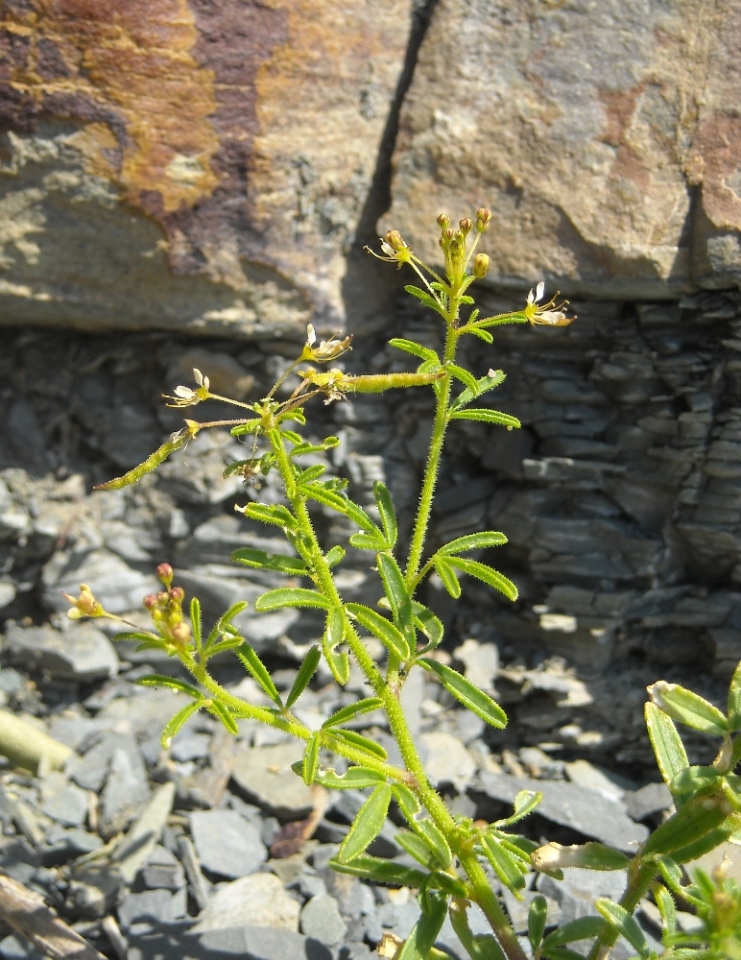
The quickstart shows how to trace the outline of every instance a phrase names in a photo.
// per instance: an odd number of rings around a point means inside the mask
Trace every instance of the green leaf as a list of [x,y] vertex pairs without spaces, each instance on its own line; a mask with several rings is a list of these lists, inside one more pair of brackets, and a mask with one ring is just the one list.
[[307,786],[315,782],[318,766],[320,745],[318,732],[314,732],[307,743],[302,763],[302,776],[304,781]]
[[202,649],[202,622],[201,607],[199,599],[195,597],[190,601],[190,616],[193,639],[197,650],[200,653]]
[[379,760],[385,761],[389,757],[386,751],[381,745],[370,739],[354,731],[342,728],[343,729],[333,729],[331,732],[334,737],[344,742],[358,751],[363,752],[371,759],[376,761]]
[[350,663],[348,654],[345,652],[336,652],[329,644],[326,631],[322,639],[322,647],[324,655],[330,670],[336,682],[342,686],[348,682],[350,674]]
[[322,452],[337,447],[340,442],[340,438],[333,436],[326,437],[321,443],[315,444],[303,441],[299,434],[295,434],[290,431],[284,431],[283,435],[292,442],[296,443],[296,447],[289,453],[292,458],[312,453]]
[[305,689],[316,671],[321,658],[321,654],[318,646],[314,645],[310,649],[306,655],[299,668],[296,678],[286,699],[286,707],[290,709]]
[[587,916],[568,922],[551,933],[544,939],[542,945],[544,949],[548,949],[599,936],[605,928],[605,921],[601,917]]
[[334,491],[319,483],[313,483],[306,485],[302,485],[297,488],[299,493],[305,497],[316,501],[344,515],[345,511],[346,498]]
[[514,602],[518,596],[517,587],[506,577],[489,566],[477,561],[456,556],[446,559],[449,565],[476,578],[499,591]]
[[600,898],[595,901],[595,907],[598,911],[613,928],[617,929],[620,933],[638,953],[641,958],[648,958],[650,950],[644,934],[634,917],[624,908],[606,898]]
[[478,381],[468,370],[452,363],[446,362],[443,368],[454,377],[464,384],[465,389],[471,392],[472,396],[478,396]]
[[165,726],[161,738],[161,744],[164,749],[169,749],[173,738],[178,732],[189,718],[203,706],[203,698],[190,702],[177,712]]
[[461,594],[461,586],[455,572],[450,566],[447,558],[439,554],[435,554],[432,559],[433,565],[441,580],[446,590],[454,599],[458,599]]
[[259,419],[255,419],[235,426],[230,430],[231,436],[238,436],[256,432],[261,426],[262,421]]
[[432,875],[433,879],[430,881],[452,896],[459,897],[467,899],[471,897],[471,890],[459,879],[441,870],[434,870]]
[[431,360],[439,363],[439,356],[435,351],[422,345],[410,340],[401,338],[394,338],[388,341],[391,346],[416,356],[424,360]]
[[269,505],[258,503],[249,503],[244,509],[243,513],[247,517],[254,520],[275,525],[292,530],[297,530],[297,521],[287,508],[280,504]]
[[212,700],[208,708],[209,712],[217,716],[229,733],[235,736],[240,732],[235,719],[226,707],[219,700]]
[[304,607],[324,609],[329,610],[331,606],[330,601],[317,591],[303,588],[280,588],[263,593],[255,602],[255,610],[259,612],[266,612],[287,607]]
[[717,828],[721,825],[728,815],[728,801],[721,792],[709,796],[703,795],[690,799],[675,813],[655,830],[647,840],[642,850],[643,857],[653,854],[670,854],[676,860],[676,853]]
[[411,284],[404,287],[405,291],[419,300],[424,304],[440,314],[442,310],[441,306],[435,298],[427,292]]
[[332,769],[316,772],[315,781],[328,789],[364,789],[368,787],[374,787],[378,784],[385,782],[385,775],[379,771],[364,766],[352,766],[342,775],[338,774]]
[[399,830],[395,835],[395,842],[423,866],[429,867],[431,854],[429,845],[416,833],[406,830]]
[[527,790],[521,790],[516,794],[513,805],[514,809],[513,814],[506,818],[495,822],[494,826],[501,828],[502,827],[514,824],[528,816],[539,804],[543,798],[543,793]]
[[437,859],[443,869],[447,869],[450,865],[452,861],[452,854],[448,843],[444,836],[434,823],[428,819],[419,821],[415,821],[414,828],[426,844]]
[[394,620],[404,634],[409,652],[408,657],[416,646],[416,634],[414,629],[411,598],[406,586],[403,575],[395,559],[389,554],[379,552],[376,556],[377,568],[382,581],[387,598],[390,604]]
[[396,887],[406,886],[412,888],[421,888],[427,880],[429,874],[390,860],[379,858],[365,854],[357,856],[349,863],[343,862],[336,858],[330,861],[330,865],[338,872],[361,877]]
[[476,549],[482,549],[506,544],[508,541],[507,537],[502,533],[493,531],[482,531],[465,536],[460,537],[440,547],[437,553],[443,556],[449,556],[459,554],[466,551]]
[[398,535],[398,529],[396,516],[391,496],[386,486],[380,481],[375,481],[373,485],[373,490],[387,544],[387,549],[392,550],[396,543]]
[[519,899],[523,899],[519,891],[525,888],[525,880],[524,873],[527,868],[522,866],[521,862],[512,856],[492,834],[487,833],[482,836],[482,847],[492,867],[501,881]]
[[322,728],[327,728],[336,726],[354,719],[359,716],[376,710],[382,707],[384,702],[381,698],[366,698],[360,700],[341,709],[331,716],[322,724]]
[[326,472],[326,466],[319,464],[315,464],[308,467],[296,476],[295,481],[297,485],[307,485],[316,480]]
[[366,512],[362,508],[346,497],[345,500],[345,513],[347,517],[357,524],[360,529],[366,533],[378,538],[383,542],[385,542],[383,535],[381,531]]
[[332,568],[338,564],[346,555],[345,549],[339,545],[334,545],[325,555],[325,560],[329,568]]
[[655,901],[661,915],[665,931],[670,937],[675,934],[677,927],[676,905],[672,896],[666,888],[657,882],[652,888]]
[[381,641],[389,651],[403,661],[409,660],[411,653],[405,637],[395,625],[377,612],[361,604],[353,603],[346,603],[346,608],[349,614]]
[[205,695],[199,690],[190,684],[181,680],[163,675],[155,674],[150,674],[138,678],[134,681],[137,685],[157,687],[165,687],[177,692],[181,692],[201,701]]
[[125,631],[116,634],[112,637],[115,642],[135,641],[146,643],[151,643],[160,648],[164,642],[161,637],[153,633],[138,631]]
[[301,576],[307,575],[308,571],[304,563],[299,558],[282,554],[270,554],[264,551],[250,548],[241,548],[231,553],[231,560],[251,568],[275,571],[290,575]]
[[397,955],[396,960],[429,960],[430,952],[439,934],[446,916],[448,898],[443,893],[430,897],[430,908],[428,912],[422,914],[405,941],[401,950]]
[[478,328],[475,326],[471,326],[466,328],[463,332],[471,334],[482,340],[487,344],[490,345],[494,342],[494,338],[487,330]]
[[244,642],[237,652],[237,656],[247,670],[265,693],[279,709],[283,709],[283,704],[278,691],[267,669],[255,651],[248,643]]
[[[468,389],[464,390],[455,400],[451,406],[451,411],[459,410],[477,396],[479,396],[497,387],[505,380],[506,376],[502,370],[490,371],[490,374],[479,379],[476,384],[476,391]],[[487,338],[492,336],[485,331],[478,331],[484,333]]]
[[488,723],[499,729],[503,729],[507,723],[507,718],[503,709],[487,695],[455,670],[430,658],[424,657],[417,661],[422,667],[438,676],[443,687],[465,706]]
[[378,552],[385,549],[387,545],[385,540],[379,532],[379,536],[361,533],[354,534],[349,537],[349,544],[357,549],[363,549]]
[[472,960],[506,960],[505,955],[494,938],[487,935],[480,935],[474,936],[469,925],[467,913],[468,905],[456,900],[450,905],[449,914],[453,928],[461,943]]
[[729,725],[732,732],[735,732],[741,729],[741,661],[735,670],[730,683],[727,704],[727,709]]
[[211,657],[224,652],[240,648],[243,642],[241,635],[237,635],[226,639],[208,648],[208,656]]
[[528,913],[528,938],[534,952],[542,942],[547,920],[547,900],[543,895],[539,894],[532,899]]
[[673,722],[666,714],[653,704],[649,702],[644,705],[645,719],[649,736],[660,773],[668,786],[681,770],[689,767],[689,763],[685,749]]
[[377,786],[362,806],[340,846],[337,857],[341,863],[346,863],[363,853],[379,834],[385,822],[392,794],[391,786],[384,783]]
[[449,420],[468,420],[485,423],[503,425],[509,429],[521,427],[521,423],[516,417],[497,411],[487,408],[473,408],[463,409],[457,408],[449,414]]
[[701,732],[723,736],[728,733],[728,721],[721,711],[709,702],[695,693],[677,684],[660,681],[647,688],[654,704],[671,718]]
[[345,627],[344,620],[341,611],[336,607],[332,607],[328,614],[325,629],[325,634],[329,648],[333,649],[344,641]]
[[441,620],[437,617],[425,606],[413,600],[412,605],[414,624],[416,628],[422,632],[429,642],[425,647],[418,651],[420,653],[426,652],[437,647],[444,637],[444,627]]

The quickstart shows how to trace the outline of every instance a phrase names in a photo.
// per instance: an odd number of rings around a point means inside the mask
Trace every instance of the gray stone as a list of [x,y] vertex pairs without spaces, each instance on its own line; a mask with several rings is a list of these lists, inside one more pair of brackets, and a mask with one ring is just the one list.
[[311,898],[303,907],[300,914],[300,924],[301,932],[331,946],[339,944],[347,934],[347,926],[340,913],[337,899],[326,893]]
[[157,788],[151,799],[115,850],[114,856],[121,875],[127,883],[131,883],[142,865],[151,857],[172,809],[176,790],[174,783],[166,783]]
[[100,831],[102,836],[109,838],[126,828],[129,824],[142,810],[149,800],[150,793],[146,771],[139,752],[118,748],[112,754],[108,776],[101,797],[101,808]]
[[41,808],[45,814],[63,825],[72,827],[82,825],[88,815],[88,796],[86,792],[73,784],[68,784],[56,794],[42,803]]
[[286,892],[279,878],[272,873],[256,873],[249,876],[244,876],[220,887],[211,898],[193,931],[198,932],[242,926],[249,920],[252,925],[277,928],[294,931],[298,930],[300,904]]
[[643,821],[649,817],[669,809],[673,801],[668,788],[662,781],[648,784],[638,789],[627,793],[624,798],[628,814],[636,821]]
[[212,930],[191,934],[184,928],[178,929],[166,928],[149,936],[130,938],[127,960],[211,960],[215,957],[234,957],[240,960],[332,960],[333,954],[329,948],[318,942],[292,931],[252,925]]
[[174,921],[186,916],[186,898],[184,889],[174,893],[164,889],[158,889],[135,893],[129,893],[118,908],[118,915],[119,923],[123,932],[127,933],[135,923],[140,932],[143,925],[154,928],[160,924]]
[[[98,549],[93,551],[68,554],[58,552],[43,571],[44,593],[44,603],[51,609],[65,612],[70,606],[61,595],[62,591],[77,597],[81,583],[88,583],[92,588],[95,596],[110,613],[120,614],[140,609],[145,595],[157,592],[161,585],[152,574],[144,574],[132,568],[119,556],[105,549]],[[71,629],[79,629],[77,624]]]
[[465,665],[465,677],[487,692],[493,690],[499,666],[499,652],[495,643],[481,643],[474,639],[466,639],[463,644],[455,649],[454,656]]
[[[60,679],[84,682],[115,676],[118,670],[118,658],[113,646],[106,636],[91,623],[80,623],[62,633],[50,626],[32,627],[9,626],[6,635],[9,652],[13,658],[34,670],[42,670]],[[78,583],[75,595],[80,592]]]
[[193,840],[202,867],[222,877],[240,878],[252,873],[267,859],[267,850],[262,842],[258,828],[247,822],[238,812],[225,810],[213,811],[200,811],[190,814],[190,822]]
[[449,733],[439,732],[422,733],[418,738],[418,742],[425,757],[424,762],[427,775],[437,784],[453,784],[459,792],[463,793],[476,770],[476,762],[458,738]]
[[313,801],[309,787],[291,770],[291,765],[303,756],[303,744],[295,739],[277,745],[251,748],[241,745],[233,773],[233,779],[242,791],[269,813],[285,820],[297,820],[308,816],[313,807]]
[[543,792],[543,800],[537,808],[537,813],[553,822],[577,831],[585,836],[632,854],[640,843],[648,837],[648,830],[628,817],[623,804],[591,789],[564,782],[529,779],[482,771],[480,777],[483,788],[490,797],[510,804],[518,792],[524,789]]

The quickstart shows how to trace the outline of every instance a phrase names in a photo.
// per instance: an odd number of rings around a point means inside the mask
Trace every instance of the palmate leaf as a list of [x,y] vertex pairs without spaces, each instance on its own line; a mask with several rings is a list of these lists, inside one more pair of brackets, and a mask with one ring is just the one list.
[[415,661],[427,670],[437,675],[443,687],[465,706],[488,723],[498,729],[503,729],[507,723],[507,716],[500,706],[494,702],[491,698],[463,676],[451,668],[431,658],[422,657]]
[[337,855],[337,860],[342,863],[347,863],[364,852],[367,848],[379,834],[385,822],[392,794],[391,786],[384,783],[376,787],[360,809],[341,845]]

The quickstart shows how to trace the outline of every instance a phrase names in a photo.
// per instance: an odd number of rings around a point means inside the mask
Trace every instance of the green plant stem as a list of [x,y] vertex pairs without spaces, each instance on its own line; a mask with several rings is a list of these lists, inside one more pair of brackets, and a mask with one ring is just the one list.
[[526,956],[507,917],[502,908],[476,855],[468,849],[464,848],[458,851],[459,858],[476,894],[476,901],[481,908],[495,933],[508,960],[527,960]]
[[[628,883],[626,889],[619,902],[622,907],[630,914],[633,914],[641,900],[645,895],[658,871],[653,861],[640,861],[635,867],[629,870]],[[607,960],[612,949],[620,935],[618,929],[608,924],[592,945],[586,960]]]
[[[408,588],[414,583],[419,570],[427,532],[438,475],[447,424],[451,385],[451,379],[449,375],[440,381],[440,386],[437,396],[437,405],[418,511],[416,516],[405,577]],[[458,305],[456,301],[451,301],[450,320],[447,327],[444,357],[446,362],[454,361],[457,342],[457,333],[452,325],[453,318],[457,315]]]

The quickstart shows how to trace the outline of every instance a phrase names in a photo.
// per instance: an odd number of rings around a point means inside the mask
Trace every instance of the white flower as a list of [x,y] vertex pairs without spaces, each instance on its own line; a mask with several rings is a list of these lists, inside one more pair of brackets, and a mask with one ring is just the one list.
[[570,325],[577,317],[567,315],[565,309],[568,305],[568,301],[556,302],[558,294],[545,304],[540,304],[544,297],[545,282],[540,281],[534,290],[530,290],[527,298],[527,302],[524,313],[531,324],[561,326]]
[[173,407],[184,407],[196,405],[203,400],[208,399],[209,395],[210,382],[208,377],[203,375],[197,368],[193,368],[193,375],[198,389],[194,389],[181,385],[174,387],[173,396],[165,395],[167,399],[175,402],[167,405]]
[[315,346],[317,339],[315,330],[312,324],[307,324],[307,339],[299,361],[311,361],[322,363],[335,359],[350,348],[352,337],[348,336],[342,339],[336,339],[334,335],[327,341],[321,341],[318,346]]

